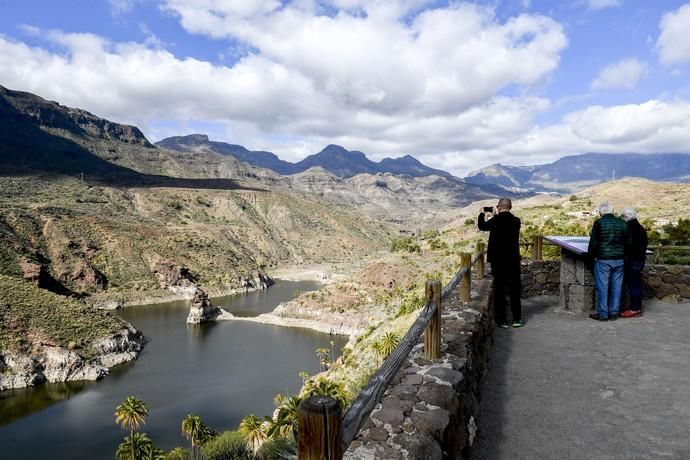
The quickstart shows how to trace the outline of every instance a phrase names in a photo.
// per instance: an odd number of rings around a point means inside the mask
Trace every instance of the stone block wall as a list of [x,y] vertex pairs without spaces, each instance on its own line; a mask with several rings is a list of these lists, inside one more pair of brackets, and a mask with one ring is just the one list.
[[642,279],[646,297],[662,299],[673,301],[690,300],[690,266],[653,264],[645,266]]
[[[589,279],[578,279],[578,284],[593,285],[591,270],[574,270],[572,274],[568,273],[561,275],[561,261],[539,261],[526,259],[521,262],[522,278],[522,296],[526,298],[541,295],[559,295],[559,284],[561,276],[569,277],[585,276]],[[679,301],[690,300],[690,266],[653,264],[647,264],[644,270],[642,279],[646,297]]]
[[490,280],[473,281],[472,301],[462,307],[453,293],[448,300],[444,299],[442,331],[442,358],[439,363],[424,359],[422,342],[416,346],[383,397],[345,454],[343,459],[352,460],[387,459],[434,460],[467,458],[477,430],[475,421],[478,417],[481,379],[485,372],[493,341],[492,337],[494,325],[490,307]]
[[559,291],[560,271],[560,261],[540,261],[528,259],[523,259],[521,263],[522,297],[525,298],[543,295],[558,295]]

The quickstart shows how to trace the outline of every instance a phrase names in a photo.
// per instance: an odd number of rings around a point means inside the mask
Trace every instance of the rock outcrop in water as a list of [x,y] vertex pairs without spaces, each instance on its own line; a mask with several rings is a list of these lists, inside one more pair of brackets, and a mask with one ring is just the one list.
[[218,307],[213,306],[208,296],[208,294],[201,289],[197,288],[192,299],[190,310],[187,320],[187,324],[198,324],[211,321],[229,319],[233,318],[233,315]]
[[138,331],[128,323],[124,328],[112,335],[95,340],[80,354],[75,350],[79,347],[74,343],[74,350],[47,344],[42,344],[29,351],[13,351],[5,350],[0,353],[0,390],[27,387],[44,381],[53,382],[62,382],[82,380],[97,380],[108,374],[110,367],[135,359],[146,343],[142,333]]

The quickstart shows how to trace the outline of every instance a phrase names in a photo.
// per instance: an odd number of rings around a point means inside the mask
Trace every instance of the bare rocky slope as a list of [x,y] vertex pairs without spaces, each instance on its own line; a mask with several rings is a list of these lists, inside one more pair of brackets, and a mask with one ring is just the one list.
[[35,287],[32,283],[0,274],[0,390],[30,386],[44,381],[53,382],[63,382],[77,380],[96,380],[108,374],[109,368],[136,358],[145,343],[143,335],[123,320],[77,301],[65,298]]

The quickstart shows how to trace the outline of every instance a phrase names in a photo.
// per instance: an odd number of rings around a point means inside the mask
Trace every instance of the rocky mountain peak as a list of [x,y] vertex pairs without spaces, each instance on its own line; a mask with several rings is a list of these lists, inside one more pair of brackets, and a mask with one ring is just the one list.
[[155,148],[137,127],[113,122],[96,116],[84,110],[63,106],[56,102],[48,101],[34,94],[10,90],[0,86],[0,97],[22,115],[34,121],[42,127],[68,131],[78,135],[89,135],[100,139],[115,140],[130,144],[136,144],[151,148]]

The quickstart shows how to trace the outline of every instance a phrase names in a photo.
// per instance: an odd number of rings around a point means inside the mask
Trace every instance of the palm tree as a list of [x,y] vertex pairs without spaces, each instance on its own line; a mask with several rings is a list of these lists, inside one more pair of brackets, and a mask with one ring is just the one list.
[[199,448],[213,435],[213,431],[206,427],[200,417],[194,414],[189,414],[183,421],[181,427],[183,434],[191,441],[194,459],[198,458]]
[[256,453],[261,444],[266,438],[266,432],[264,428],[262,419],[257,416],[250,414],[242,420],[239,426],[239,430],[245,437]]
[[317,348],[315,352],[316,352],[316,354],[319,359],[319,363],[320,371],[324,371],[327,370],[330,363],[331,362],[329,358],[329,349],[325,348]]
[[[134,460],[135,458],[134,430],[138,430],[141,425],[145,424],[145,418],[148,414],[148,410],[145,403],[140,399],[133,396],[128,396],[123,403],[116,407],[115,414],[115,421],[124,429],[129,429],[130,433],[129,437],[132,451],[130,457]],[[127,443],[127,437],[124,442]]]
[[277,411],[276,412],[274,418],[266,418],[269,423],[269,428],[267,432],[267,437],[273,437],[278,435],[287,436],[292,430],[293,434],[296,430],[297,416],[299,406],[303,399],[298,396],[285,397],[279,394],[275,399]]
[[151,458],[150,455],[155,448],[152,442],[145,433],[134,433],[130,436],[125,437],[124,442],[118,446],[116,453],[116,460],[145,460]]
[[316,395],[323,396],[329,396],[338,400],[343,408],[347,407],[347,397],[343,384],[332,381],[325,377],[318,377],[308,381],[305,386],[304,393],[308,396],[312,396]]

